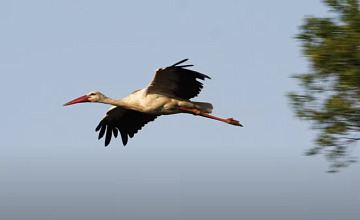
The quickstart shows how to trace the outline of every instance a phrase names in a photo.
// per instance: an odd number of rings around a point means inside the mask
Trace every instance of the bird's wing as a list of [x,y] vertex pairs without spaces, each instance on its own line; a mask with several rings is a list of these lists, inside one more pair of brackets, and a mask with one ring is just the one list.
[[184,68],[194,65],[178,65],[188,60],[189,59],[185,59],[171,66],[155,70],[155,75],[151,82],[146,89],[146,93],[166,94],[170,96],[174,96],[189,100],[191,98],[197,96],[203,87],[203,84],[196,79],[206,80],[204,79],[206,78],[210,79],[210,77],[201,73],[194,71],[186,69]]
[[105,141],[105,147],[110,143],[112,135],[116,138],[119,130],[122,139],[124,147],[128,141],[128,136],[131,138],[146,124],[151,121],[153,121],[159,116],[157,115],[143,113],[136,111],[127,109],[118,106],[114,106],[109,109],[107,113],[103,118],[98,125],[95,130],[100,132],[98,138],[101,139],[106,132]]

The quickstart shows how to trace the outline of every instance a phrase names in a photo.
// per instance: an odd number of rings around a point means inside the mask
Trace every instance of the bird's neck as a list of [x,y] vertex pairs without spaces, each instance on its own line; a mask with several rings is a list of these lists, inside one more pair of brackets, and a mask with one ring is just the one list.
[[101,103],[108,104],[116,106],[124,106],[125,104],[123,100],[121,99],[117,99],[117,100],[109,98],[105,96],[101,101]]

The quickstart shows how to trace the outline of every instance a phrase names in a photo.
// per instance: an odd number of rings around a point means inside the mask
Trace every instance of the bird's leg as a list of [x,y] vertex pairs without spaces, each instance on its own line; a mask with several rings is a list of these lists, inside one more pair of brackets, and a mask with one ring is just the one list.
[[209,118],[225,122],[226,123],[231,124],[236,126],[240,126],[243,127],[239,122],[239,121],[232,119],[234,118],[230,118],[224,119],[220,118],[204,113],[196,109],[191,109],[183,107],[179,107],[180,110],[182,110],[193,113],[193,114],[198,115]]

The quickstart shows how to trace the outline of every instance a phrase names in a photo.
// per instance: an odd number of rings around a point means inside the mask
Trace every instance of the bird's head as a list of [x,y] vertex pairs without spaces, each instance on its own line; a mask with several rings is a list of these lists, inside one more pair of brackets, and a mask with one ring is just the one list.
[[100,102],[106,97],[103,94],[97,91],[95,91],[88,93],[88,94],[75,99],[64,104],[62,105],[65,106],[78,103],[87,102]]

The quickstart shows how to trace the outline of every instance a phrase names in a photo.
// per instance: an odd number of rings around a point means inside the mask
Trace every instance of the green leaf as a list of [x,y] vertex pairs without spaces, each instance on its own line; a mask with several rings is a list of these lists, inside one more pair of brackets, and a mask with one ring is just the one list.
[[360,23],[359,0],[323,0],[324,4],[328,6],[330,11],[334,12],[333,17],[320,18],[316,17],[308,17],[304,19],[304,23],[300,27],[300,31],[295,38],[300,41],[303,54],[307,57],[311,67],[309,73],[296,74],[291,77],[298,81],[301,92],[289,92],[287,96],[296,116],[300,119],[308,120],[312,123],[312,128],[318,132],[318,136],[314,142],[315,146],[307,151],[305,155],[310,155],[323,154],[330,162],[332,168],[330,172],[336,172],[340,169],[348,166],[354,159],[350,156],[349,145],[352,145],[359,140],[360,122]]

